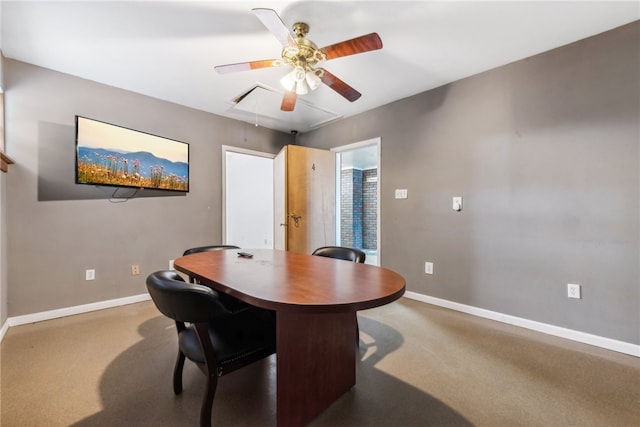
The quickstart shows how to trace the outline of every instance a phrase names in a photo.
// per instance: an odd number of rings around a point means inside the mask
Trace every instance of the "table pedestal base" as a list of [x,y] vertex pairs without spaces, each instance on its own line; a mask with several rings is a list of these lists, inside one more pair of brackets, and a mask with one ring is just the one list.
[[336,313],[304,313],[281,311],[277,313],[277,427],[298,427],[308,423],[341,396],[355,385],[356,375],[356,312]]

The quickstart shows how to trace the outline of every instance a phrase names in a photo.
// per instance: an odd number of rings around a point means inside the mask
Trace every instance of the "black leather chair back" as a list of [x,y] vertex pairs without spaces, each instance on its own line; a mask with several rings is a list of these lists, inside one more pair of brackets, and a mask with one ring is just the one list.
[[183,254],[183,256],[184,256],[195,253],[210,251],[230,249],[241,249],[237,246],[231,245],[209,245],[207,246],[203,246],[191,248],[186,250]]
[[207,322],[226,317],[231,314],[219,300],[217,292],[205,286],[185,282],[180,275],[173,271],[157,271],[147,277],[146,284],[153,301],[161,313],[170,318],[180,322]]
[[360,263],[364,263],[366,258],[366,254],[361,250],[354,248],[345,247],[337,246],[324,246],[326,247],[321,247],[315,250],[311,255],[322,256],[337,259],[345,260]]
[[[224,293],[219,295],[219,298],[222,304],[231,312],[236,313],[249,309],[252,306]],[[191,248],[184,251],[183,256],[184,256],[196,253],[214,251],[232,249],[241,249],[237,246],[231,245],[210,245],[206,246],[203,246]],[[191,283],[198,283],[195,278],[190,276],[189,279]]]

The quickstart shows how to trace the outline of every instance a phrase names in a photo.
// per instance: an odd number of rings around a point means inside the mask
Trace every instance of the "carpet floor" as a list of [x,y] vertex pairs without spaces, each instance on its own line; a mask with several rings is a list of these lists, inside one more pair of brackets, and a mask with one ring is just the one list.
[[[309,424],[313,427],[366,426],[394,427],[407,426],[581,426],[640,427],[640,359],[630,356],[445,309],[404,298],[394,303],[359,313],[360,346],[356,386]],[[185,366],[182,395],[172,394],[172,372],[177,349],[174,323],[160,314],[151,301],[10,328],[0,346],[0,423],[1,427],[26,426],[197,426],[205,379],[201,372],[188,361]],[[214,426],[275,426],[276,355],[220,378],[214,404],[212,420]]]

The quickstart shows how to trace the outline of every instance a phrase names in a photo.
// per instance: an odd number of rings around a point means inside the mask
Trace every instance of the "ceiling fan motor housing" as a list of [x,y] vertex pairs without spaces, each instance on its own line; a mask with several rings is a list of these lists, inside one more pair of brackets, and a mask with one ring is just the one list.
[[299,22],[294,24],[292,28],[297,38],[304,37],[308,34],[309,30],[309,25],[303,22]]
[[316,45],[305,37],[309,30],[309,26],[305,23],[300,22],[293,25],[293,29],[296,36],[297,37],[295,41],[297,46],[288,46],[283,49],[282,54],[282,58],[284,62],[293,67],[301,67],[306,71],[312,71],[315,64],[326,59],[325,53],[318,49]]

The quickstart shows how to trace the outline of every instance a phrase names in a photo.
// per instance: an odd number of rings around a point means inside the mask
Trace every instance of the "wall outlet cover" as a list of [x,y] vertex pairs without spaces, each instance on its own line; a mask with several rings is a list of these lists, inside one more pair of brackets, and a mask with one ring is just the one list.
[[396,189],[395,192],[395,198],[398,199],[407,199],[408,195],[408,190],[406,189]]
[[582,299],[581,298],[581,286],[578,284],[568,284],[567,287],[567,294],[568,298]]
[[431,262],[425,262],[425,274],[433,274],[433,263]]

